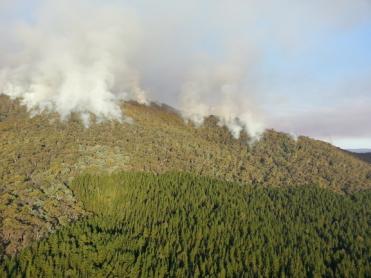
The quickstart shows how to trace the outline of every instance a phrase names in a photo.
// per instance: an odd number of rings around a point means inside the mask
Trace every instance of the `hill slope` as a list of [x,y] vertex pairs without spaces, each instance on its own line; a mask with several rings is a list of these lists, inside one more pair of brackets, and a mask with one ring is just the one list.
[[351,193],[371,187],[371,166],[328,144],[305,137],[300,137],[296,140],[285,134],[271,130],[266,132],[260,140],[251,145],[246,142],[247,134],[236,140],[230,135],[227,129],[217,125],[217,120],[213,117],[208,118],[203,127],[197,128],[184,122],[175,111],[164,106],[155,105],[145,106],[130,102],[123,104],[123,111],[133,119],[133,123],[121,123],[117,122],[94,124],[88,129],[84,128],[76,115],[64,123],[58,122],[58,115],[44,114],[30,118],[24,108],[4,96],[0,96],[0,191],[1,241],[6,252],[11,254],[34,239],[38,239],[56,228],[84,215],[85,211],[69,189],[70,181],[76,176],[83,172],[143,171],[159,173],[175,170],[226,180],[258,185],[279,187],[316,185],[337,192]]
[[371,153],[354,153],[353,155],[366,162],[371,163]]
[[368,222],[371,210],[371,191],[360,192],[351,196],[338,194],[318,187],[288,187],[284,189],[256,187],[231,183],[185,174],[170,173],[158,176],[142,173],[119,173],[105,176],[85,175],[76,179],[71,186],[78,198],[82,200],[86,209],[95,214],[63,229],[25,250],[15,260],[7,259],[3,266],[4,272],[1,276],[22,274],[26,277],[215,277],[370,277],[371,267],[369,263],[371,245]]

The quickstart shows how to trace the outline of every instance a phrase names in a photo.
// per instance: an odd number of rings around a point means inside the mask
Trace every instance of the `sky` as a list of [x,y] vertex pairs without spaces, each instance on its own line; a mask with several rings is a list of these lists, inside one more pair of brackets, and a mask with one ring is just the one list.
[[0,43],[0,90],[13,97],[21,97],[29,108],[41,107],[56,110],[66,117],[71,111],[92,112],[107,118],[119,117],[115,101],[119,98],[130,98],[145,102],[147,99],[167,103],[183,111],[185,117],[195,121],[209,114],[219,115],[232,132],[239,132],[238,123],[232,119],[239,117],[252,133],[258,133],[264,128],[272,128],[296,135],[304,135],[327,141],[343,148],[371,148],[371,1],[365,0],[260,1],[256,0],[154,1],[96,1],[0,0],[0,32],[3,38]]

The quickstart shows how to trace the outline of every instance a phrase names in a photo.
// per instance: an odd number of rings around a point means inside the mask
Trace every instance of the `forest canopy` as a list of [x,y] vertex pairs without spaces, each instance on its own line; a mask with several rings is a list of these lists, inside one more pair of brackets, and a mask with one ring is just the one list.
[[197,127],[185,122],[174,109],[159,104],[143,105],[133,102],[122,102],[122,109],[134,122],[118,122],[92,123],[88,129],[84,127],[78,115],[72,115],[70,119],[61,122],[57,114],[43,113],[32,117],[19,101],[0,95],[0,246],[5,254],[13,255],[37,240],[84,216],[86,212],[70,189],[70,183],[77,176],[87,172],[101,173],[127,171],[162,174],[170,171],[187,172],[201,176],[208,176],[216,179],[266,187],[298,187],[315,185],[342,194],[352,194],[359,191],[371,189],[371,165],[327,143],[300,136],[296,138],[284,133],[267,130],[258,141],[250,142],[248,134],[244,131],[239,139],[234,138],[225,126],[219,126],[217,117],[211,116],[205,119],[204,125]]
[[326,189],[311,186],[303,187],[267,188],[217,180],[188,174],[170,173],[159,175],[124,172],[108,175],[82,175],[73,181],[71,188],[90,215],[59,230],[45,239],[34,243],[15,257],[3,257],[0,276],[51,277],[108,277],[137,277],[141,276],[174,277],[318,277],[366,277],[371,275],[371,233],[370,228],[371,192],[367,190],[349,195],[338,194]]

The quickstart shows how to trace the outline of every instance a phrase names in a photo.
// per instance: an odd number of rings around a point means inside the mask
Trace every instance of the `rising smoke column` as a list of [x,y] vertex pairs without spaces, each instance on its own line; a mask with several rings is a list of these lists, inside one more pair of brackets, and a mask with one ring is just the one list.
[[[244,125],[252,127],[250,131],[254,134],[258,131],[254,112],[243,98],[248,99],[248,94],[241,98],[241,92],[246,89],[239,66],[210,63],[205,61],[200,65],[192,46],[187,44],[188,37],[193,31],[190,23],[185,23],[179,11],[160,24],[152,15],[140,16],[127,6],[109,0],[104,4],[93,1],[42,1],[34,13],[34,19],[28,22],[18,20],[11,27],[12,32],[6,37],[6,54],[0,55],[0,88],[2,93],[13,98],[18,98],[34,114],[45,110],[58,112],[63,120],[73,112],[79,112],[85,123],[89,123],[89,114],[93,113],[101,120],[123,119],[119,104],[121,100],[134,100],[144,103],[151,101],[164,101],[179,108],[186,119],[201,123],[203,117],[213,114],[220,117],[221,123],[229,126],[236,137],[243,126],[234,119],[239,116]],[[166,71],[176,71],[178,76],[167,76]],[[179,35],[178,29],[186,30],[183,37]],[[202,39],[202,33],[192,39]],[[204,74],[199,72],[199,67],[204,67]],[[193,6],[188,4],[183,4],[183,8]],[[163,50],[171,45],[173,50]],[[167,28],[172,24],[176,30]],[[184,17],[190,16],[186,11]]]
[[[178,108],[186,119],[201,123],[205,115],[212,114],[220,117],[220,123],[227,125],[236,137],[244,125],[252,136],[260,133],[265,126],[262,108],[266,87],[272,91],[272,76],[261,74],[260,69],[273,49],[282,54],[293,53],[300,56],[303,49],[308,49],[319,31],[336,30],[360,21],[369,15],[371,4],[364,0],[343,0],[283,1],[233,0],[177,1],[163,0],[159,2],[142,0],[134,1],[66,0],[62,1],[32,0],[27,1],[11,0],[1,0],[0,5],[0,92],[14,98],[18,98],[33,112],[48,110],[58,112],[62,118],[67,118],[71,112],[80,112],[87,123],[90,113],[97,115],[98,119],[122,119],[119,101],[131,99],[144,103],[151,101],[165,102]],[[6,12],[10,10],[23,10],[13,17]],[[22,9],[25,4],[28,8]]]
[[138,38],[139,31],[134,18],[127,12],[114,6],[91,6],[86,2],[78,1],[72,5],[72,0],[67,3],[44,4],[37,15],[36,21],[28,24],[17,25],[14,30],[15,34],[10,42],[15,50],[8,55],[8,64],[1,69],[1,87],[3,93],[13,98],[20,98],[23,104],[34,112],[46,110],[55,111],[59,113],[64,120],[72,112],[81,112],[84,119],[89,113],[94,113],[98,118],[107,119],[122,119],[121,111],[117,101],[124,99],[135,99],[141,102],[146,102],[145,94],[139,85],[139,75],[135,69],[130,63],[130,58]]
[[219,117],[219,124],[227,126],[235,138],[239,137],[241,131],[245,128],[248,132],[254,136],[260,134],[264,129],[262,118],[256,101],[253,96],[257,93],[254,87],[254,75],[249,76],[252,72],[247,65],[242,64],[238,61],[230,61],[225,63],[216,65],[214,64],[206,65],[196,68],[190,73],[189,78],[183,85],[181,93],[181,109],[183,116],[198,125],[202,125],[205,118],[209,115],[215,115]]

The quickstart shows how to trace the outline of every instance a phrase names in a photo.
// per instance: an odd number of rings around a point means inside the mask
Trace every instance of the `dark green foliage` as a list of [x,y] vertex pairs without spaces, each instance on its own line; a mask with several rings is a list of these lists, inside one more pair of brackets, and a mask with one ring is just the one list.
[[301,187],[278,189],[247,186],[184,174],[171,173],[158,176],[140,173],[122,173],[108,176],[83,175],[74,181],[72,187],[77,198],[83,201],[86,209],[92,212],[92,216],[65,227],[41,241],[24,250],[17,257],[3,261],[3,275],[15,276],[22,274],[27,277],[140,277],[165,277],[321,277],[371,277],[371,233],[370,229],[371,191],[358,192],[352,195],[341,195],[327,190],[314,187]]
[[186,123],[174,109],[160,105],[143,105],[133,102],[121,103],[124,114],[133,119],[132,124],[115,122],[92,123],[89,128],[84,128],[77,114],[72,115],[68,121],[60,122],[58,114],[45,113],[32,117],[20,103],[0,95],[0,241],[6,254],[14,255],[30,244],[67,224],[83,217],[85,213],[69,189],[70,180],[84,172],[142,171],[160,174],[171,171],[192,173],[224,180],[264,186],[285,187],[315,185],[341,193],[353,193],[358,191],[371,189],[371,165],[329,144],[304,137],[298,137],[296,141],[288,135],[268,129],[257,142],[248,141],[249,135],[243,132],[239,139],[234,138],[226,127],[221,127],[217,118],[212,116],[205,119],[204,125],[196,128],[190,123]]

